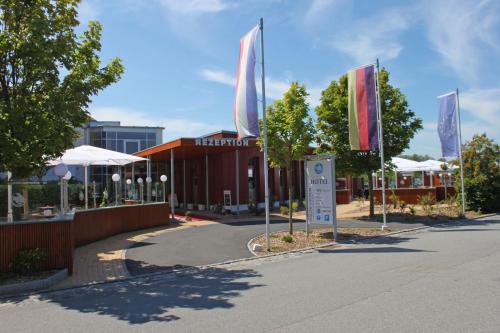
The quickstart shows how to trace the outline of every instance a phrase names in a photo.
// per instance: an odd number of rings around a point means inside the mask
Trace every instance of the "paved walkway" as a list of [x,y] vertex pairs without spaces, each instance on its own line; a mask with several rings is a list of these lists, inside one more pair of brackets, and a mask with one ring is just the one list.
[[68,278],[54,286],[53,289],[58,289],[106,281],[110,281],[127,278],[129,275],[123,261],[123,256],[124,250],[136,243],[141,242],[148,238],[160,235],[164,233],[198,227],[216,223],[211,221],[196,220],[188,222],[181,221],[181,224],[164,227],[160,227],[121,234],[80,247],[75,250],[73,274]]
[[[196,219],[189,222],[183,221],[178,225],[141,230],[114,236],[76,249],[73,274],[68,278],[53,287],[57,289],[127,278],[129,274],[136,275],[180,265],[202,265],[249,256],[245,243],[251,238],[263,233],[264,216],[242,216],[238,218],[225,218],[216,222]],[[355,202],[348,205],[338,205],[338,219],[348,219],[366,214],[367,205]],[[379,222],[340,221],[339,226],[354,227],[379,227]],[[286,217],[275,214],[272,218],[272,231],[287,229]],[[390,227],[394,230],[407,229],[423,225],[423,223],[416,222],[390,223]],[[124,253],[127,248],[132,248],[128,253],[128,267],[125,266]],[[304,211],[293,214],[299,221],[305,217]],[[185,230],[208,225],[215,225],[202,230]],[[175,235],[167,235],[174,231],[182,231]],[[303,223],[296,224],[296,228],[303,228]],[[166,257],[165,253],[171,254]]]

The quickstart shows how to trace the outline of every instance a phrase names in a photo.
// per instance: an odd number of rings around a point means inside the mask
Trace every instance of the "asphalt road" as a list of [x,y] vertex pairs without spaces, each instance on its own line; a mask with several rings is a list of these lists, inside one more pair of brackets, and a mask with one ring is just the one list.
[[431,228],[423,231],[402,234],[367,244],[350,246],[343,249],[325,249],[303,253],[262,258],[199,270],[194,269],[190,272],[161,274],[119,282],[52,292],[30,297],[11,298],[0,304],[0,332],[174,332],[430,332],[499,332],[500,322],[500,215],[481,221],[476,221],[466,225]]
[[[220,223],[165,233],[138,243],[126,251],[126,264],[130,275],[140,275],[160,271],[166,271],[187,266],[197,266],[218,263],[230,260],[252,257],[247,247],[248,240],[265,232],[265,221]],[[366,227],[377,228],[381,226],[380,222],[344,221],[339,221],[339,227]],[[281,221],[271,221],[271,232],[281,230],[288,230],[288,220]],[[389,223],[389,227],[393,230],[407,229],[424,225],[418,224]],[[303,230],[305,226],[303,222],[294,222],[294,228]],[[315,225],[315,227],[328,227]]]

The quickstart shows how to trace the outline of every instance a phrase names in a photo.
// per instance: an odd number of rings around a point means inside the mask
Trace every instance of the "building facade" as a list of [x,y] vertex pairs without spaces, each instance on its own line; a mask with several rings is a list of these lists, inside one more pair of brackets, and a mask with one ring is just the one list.
[[[260,207],[264,207],[264,186],[263,155],[255,139],[251,138],[239,140],[235,132],[225,131],[221,131],[196,138],[181,138],[153,147],[141,151],[135,154],[149,159],[149,167],[139,169],[135,167],[134,174],[128,167],[125,177],[133,179],[134,184],[139,177],[144,178],[150,175],[153,184],[157,184],[161,175],[167,175],[168,179],[166,184],[167,194],[173,192],[177,200],[177,206],[185,209],[206,210],[212,210],[216,207],[221,206],[234,212],[241,210],[247,210],[249,204],[254,204]],[[291,172],[294,186],[293,191],[294,200],[303,201],[305,196],[304,183],[304,166],[302,161],[296,161],[291,171],[284,168],[269,168],[269,189],[270,197],[275,204],[279,202],[284,203],[288,198],[287,172]],[[349,178],[337,178],[337,189],[338,201],[343,202],[351,197],[352,192],[348,186],[352,183]]]

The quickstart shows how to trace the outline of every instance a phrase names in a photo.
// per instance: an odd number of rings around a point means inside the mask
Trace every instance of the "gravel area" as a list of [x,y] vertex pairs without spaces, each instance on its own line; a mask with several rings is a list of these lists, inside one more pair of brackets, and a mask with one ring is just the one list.
[[[271,246],[271,252],[275,253],[288,251],[311,247],[334,242],[333,237],[333,233],[331,228],[324,228],[320,229],[315,229],[310,231],[308,237],[303,229],[294,231],[291,242],[285,241],[286,236],[289,235],[287,231],[281,231],[275,232],[270,234]],[[390,228],[383,231],[379,228],[338,228],[338,242],[345,242],[350,240],[359,239],[381,235],[391,232]],[[264,250],[262,251],[254,251],[258,256],[270,254],[265,249],[266,239],[264,234],[256,238],[250,243],[250,247],[253,248],[253,244],[259,244],[263,246]]]

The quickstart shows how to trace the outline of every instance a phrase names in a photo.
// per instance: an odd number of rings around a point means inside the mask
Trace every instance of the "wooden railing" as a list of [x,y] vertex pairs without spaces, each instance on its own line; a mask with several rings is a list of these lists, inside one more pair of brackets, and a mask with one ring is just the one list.
[[70,273],[73,267],[73,260],[74,242],[73,235],[74,226],[71,219],[61,219],[50,221],[40,221],[5,223],[0,223],[0,272],[6,272],[11,271],[11,264],[14,258],[23,250],[39,248],[47,251],[48,255],[48,259],[45,263],[43,269],[58,269],[67,268]]
[[74,217],[75,231],[75,245],[77,247],[121,233],[169,224],[170,220],[169,216],[170,210],[168,204],[155,204],[133,205],[93,209],[76,212]]
[[43,269],[59,269],[66,268],[72,273],[74,248],[121,233],[170,224],[170,206],[166,203],[151,203],[153,204],[123,206],[77,211],[73,216],[69,215],[53,220],[38,220],[9,223],[0,223],[0,272],[7,272],[11,270],[11,263],[21,250],[38,248],[45,249],[48,253],[48,258]]

